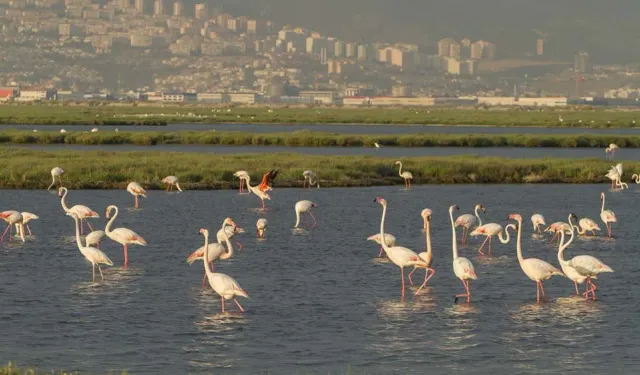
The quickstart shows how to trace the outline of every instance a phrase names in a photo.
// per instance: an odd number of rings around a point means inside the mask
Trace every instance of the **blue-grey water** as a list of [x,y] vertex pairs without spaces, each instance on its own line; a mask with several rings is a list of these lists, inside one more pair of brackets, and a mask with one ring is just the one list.
[[0,131],[14,129],[31,131],[35,129],[39,131],[57,131],[64,129],[71,132],[84,131],[89,131],[95,127],[104,132],[113,132],[117,128],[121,131],[165,131],[169,132],[182,131],[206,131],[210,130],[225,131],[241,131],[255,133],[284,133],[304,130],[322,132],[349,134],[410,134],[433,133],[460,134],[587,134],[636,135],[640,134],[640,128],[585,128],[508,126],[443,125],[375,125],[327,124],[202,124],[186,123],[184,124],[171,124],[164,126],[106,126],[84,125],[18,125],[12,124],[0,125]]
[[[224,146],[202,145],[164,145],[148,146],[126,145],[72,145],[60,144],[40,145],[26,144],[7,146],[9,147],[48,151],[59,151],[64,150],[87,151],[154,152],[186,152],[228,154],[284,153],[297,153],[309,155],[333,155],[356,156],[399,157],[436,156],[469,155],[515,158],[542,158],[546,157],[561,158],[592,158],[611,159],[602,148],[537,148],[515,147],[492,147],[480,148],[458,147],[418,147],[414,148],[398,147],[383,147],[379,149],[368,147],[302,147],[280,146]],[[640,160],[640,149],[620,149],[614,157],[618,160]]]
[[[150,191],[140,210],[130,210],[134,199],[125,191],[70,191],[68,197],[71,204],[87,204],[103,216],[93,223],[103,229],[105,206],[115,204],[122,208],[115,225],[131,228],[148,240],[148,247],[130,246],[130,267],[122,269],[122,247],[106,238],[101,247],[116,264],[105,269],[105,282],[91,283],[91,269],[73,243],[73,221],[63,214],[58,198],[50,191],[3,190],[0,195],[0,208],[36,212],[41,218],[30,223],[34,235],[24,243],[0,244],[0,350],[3,359],[44,369],[62,369],[96,373],[126,369],[132,374],[186,373],[359,374],[531,374],[581,374],[585,373],[636,374],[640,371],[640,294],[635,278],[640,270],[637,253],[639,219],[635,209],[640,196],[634,186],[625,192],[607,193],[606,207],[617,213],[618,223],[613,225],[614,238],[577,239],[567,251],[567,256],[586,254],[596,256],[616,270],[598,277],[598,301],[592,302],[572,297],[573,283],[559,276],[545,282],[548,300],[539,306],[535,302],[535,284],[522,273],[516,257],[515,241],[505,246],[494,240],[493,258],[477,257],[478,238],[460,252],[474,263],[479,279],[471,283],[472,304],[454,303],[454,295],[464,289],[452,273],[451,232],[447,210],[452,203],[462,208],[456,215],[471,212],[474,205],[481,202],[488,210],[483,222],[506,223],[507,214],[517,212],[525,218],[523,239],[524,257],[538,257],[557,265],[556,248],[533,235],[529,217],[539,211],[549,223],[565,219],[570,212],[599,221],[601,185],[486,185],[416,186],[411,192],[395,187],[339,189],[278,189],[276,185],[264,216],[253,210],[260,202],[254,195],[239,195],[234,191],[188,191],[178,194]],[[233,276],[252,298],[239,300],[247,310],[244,315],[220,315],[220,298],[209,288],[200,286],[203,270],[201,261],[189,266],[184,259],[204,242],[198,231],[202,226],[216,232],[225,217],[231,217],[248,232],[236,237],[245,247],[229,261],[219,261],[215,270]],[[379,230],[381,206],[372,202],[377,195],[388,199],[387,231],[398,237],[398,243],[420,252],[426,248],[420,213],[425,206],[433,209],[433,243],[435,275],[425,290],[414,297],[415,287],[409,288],[406,303],[400,302],[400,273],[398,267],[375,260],[379,246],[364,239]],[[293,206],[298,199],[310,199],[319,204],[315,211],[319,226],[310,231],[291,231],[295,220]],[[255,222],[260,217],[268,218],[267,241],[255,240]],[[416,282],[424,275],[421,269],[413,275]]]

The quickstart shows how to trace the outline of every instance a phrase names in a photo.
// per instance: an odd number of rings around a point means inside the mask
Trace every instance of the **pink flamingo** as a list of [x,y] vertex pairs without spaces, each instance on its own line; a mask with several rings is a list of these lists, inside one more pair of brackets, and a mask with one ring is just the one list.
[[466,297],[468,303],[470,303],[471,295],[469,283],[469,280],[477,280],[477,276],[475,272],[473,264],[466,258],[458,256],[457,245],[457,238],[455,228],[455,222],[453,218],[453,211],[460,208],[456,205],[452,205],[449,209],[450,218],[452,229],[452,240],[453,262],[453,266],[454,274],[462,281],[466,293],[459,294],[455,295],[454,303],[457,303],[459,297]]
[[6,211],[0,212],[0,219],[2,219],[9,224],[6,230],[5,230],[0,238],[0,242],[2,242],[8,230],[9,232],[9,242],[11,242],[12,234],[12,226],[17,225],[19,229],[17,231],[21,238],[23,243],[25,242],[24,235],[23,221],[23,217],[21,213],[17,211],[10,210]]
[[424,220],[426,225],[425,229],[426,237],[426,243],[427,251],[419,253],[418,256],[425,262],[425,267],[422,267],[422,265],[415,265],[413,270],[409,274],[409,279],[411,284],[413,285],[411,278],[412,273],[419,268],[425,268],[425,276],[424,281],[420,287],[415,294],[416,296],[420,291],[427,283],[431,277],[435,274],[435,270],[431,266],[433,260],[431,240],[430,229],[430,225],[432,213],[430,209],[427,208],[422,211]]
[[[230,259],[234,254],[234,250],[229,238],[228,231],[224,229],[228,226],[236,227],[235,222],[230,218],[226,218],[223,223],[221,230],[223,234],[223,238],[227,245],[227,249],[220,243],[208,243],[207,239],[207,258],[212,269],[215,270],[215,266],[214,262],[218,260],[223,260]],[[187,259],[187,263],[191,264],[197,260],[204,259],[205,247],[203,246],[194,251]],[[207,276],[206,271],[202,281],[202,286],[206,285],[206,278]]]
[[[123,245],[124,257],[124,268],[128,268],[128,244],[137,244],[143,246],[147,246],[147,241],[135,232],[127,228],[118,228],[111,230],[112,225],[118,215],[118,207],[111,205],[106,208],[106,218],[110,219],[105,228],[106,235],[112,240]],[[115,211],[112,217],[111,215],[111,211]]]

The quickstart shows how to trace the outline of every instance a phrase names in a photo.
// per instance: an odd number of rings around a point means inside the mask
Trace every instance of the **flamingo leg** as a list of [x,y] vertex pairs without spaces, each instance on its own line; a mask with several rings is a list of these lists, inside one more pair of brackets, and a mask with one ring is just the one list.
[[536,282],[536,287],[537,301],[538,305],[540,302],[540,293],[539,282]]
[[468,281],[464,280],[461,280],[465,289],[466,293],[461,294],[457,294],[455,297],[454,303],[456,303],[459,297],[466,297],[467,299],[467,303],[471,302],[470,301],[470,292],[469,288]]
[[207,275],[206,271],[205,271],[202,281],[202,286],[206,286]]
[[466,227],[463,227],[462,230],[462,236],[461,243],[463,246],[466,242],[466,235],[465,237],[466,231]]
[[303,212],[303,216],[304,224],[305,228],[308,228],[306,216]]
[[264,199],[260,199],[262,200],[262,208],[264,211],[265,207],[265,204]]
[[546,297],[545,292],[542,281],[539,282],[539,283],[543,298],[544,297]]
[[380,250],[378,257],[381,258],[383,253],[383,249],[384,250],[382,246],[381,245]]
[[554,234],[554,235],[550,241],[548,242],[551,243],[552,243],[558,235],[559,232],[557,230]]
[[401,279],[402,283],[401,296],[401,300],[404,301],[405,291],[404,271],[404,268],[402,267],[400,267],[401,271]]
[[11,225],[9,223],[9,226],[5,230],[0,238],[0,242],[3,241],[3,240],[5,236],[5,235],[9,229]]
[[574,281],[574,283],[576,294],[577,295],[579,296],[580,294],[578,289],[578,285],[577,281]]
[[408,276],[410,283],[410,285],[414,286],[413,285],[413,284],[411,276],[411,275],[418,269],[414,267],[414,269],[410,272]]
[[236,245],[237,244],[239,248],[238,247],[238,251],[242,250],[243,246],[243,244],[238,241],[236,241]]
[[32,233],[28,224],[26,226],[28,230],[30,237],[32,234]]
[[139,208],[138,200],[138,196],[136,195],[134,195],[134,203],[135,201],[134,206],[135,208]]
[[13,234],[12,236],[12,227],[13,226],[9,225],[9,242],[11,242]]
[[87,220],[86,222],[89,227],[91,231],[95,231],[94,230],[89,221]]
[[235,297],[233,299],[236,304],[242,312],[246,312],[245,311],[241,305],[240,304]]
[[481,255],[485,255],[483,251],[482,253],[482,249],[487,241],[488,241],[490,237],[486,237],[485,241],[484,241],[479,249],[480,250],[478,250]]
[[[435,274],[435,271],[431,268],[426,268],[425,271],[425,279],[423,283],[415,294],[416,296],[420,291],[421,289],[425,287],[430,278]],[[429,271],[431,271],[431,274],[429,275]],[[427,277],[428,274],[429,276]]]
[[95,282],[95,264],[92,264],[92,282],[96,283]]
[[488,255],[491,256],[492,254],[491,255],[492,245],[492,236],[489,236],[489,246]]
[[313,228],[315,228],[317,225],[317,221],[313,214],[310,212],[308,212],[310,216],[311,216],[314,221],[314,223],[312,227]]
[[128,251],[127,244],[125,244],[123,245],[124,253],[124,268],[127,268],[128,266]]
[[222,313],[226,312],[225,311],[225,303],[224,298],[225,297],[221,296],[221,305]]
[[104,277],[100,266],[99,267],[99,263],[97,266],[101,276],[101,281],[104,281]]

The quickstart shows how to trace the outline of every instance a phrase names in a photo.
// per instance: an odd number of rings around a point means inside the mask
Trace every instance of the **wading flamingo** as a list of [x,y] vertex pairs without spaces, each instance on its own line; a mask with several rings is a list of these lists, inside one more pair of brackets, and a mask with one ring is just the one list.
[[428,218],[431,214],[431,210],[427,208],[426,208],[422,210],[420,215],[423,220],[423,231],[426,231],[427,227],[427,216]]
[[[221,244],[225,241],[225,238],[223,232],[224,231],[228,237],[230,239],[236,235],[239,234],[245,233],[245,229],[238,227],[234,224],[233,226],[226,226],[218,231],[216,235],[217,241],[220,245]],[[238,245],[238,251],[242,250],[243,246],[243,244],[236,240],[236,244]]]
[[76,237],[76,242],[79,250],[82,254],[92,265],[92,282],[95,282],[95,270],[96,266],[98,267],[102,281],[104,278],[100,265],[100,264],[104,264],[109,266],[113,266],[113,262],[108,258],[106,254],[97,248],[88,246],[83,246],[81,242],[80,235],[80,226],[81,224],[78,217],[75,213],[70,212],[66,214],[72,217],[75,221]]
[[268,172],[263,175],[261,182],[258,186],[259,189],[263,192],[265,192],[273,190],[272,187],[274,181],[278,174],[278,170],[276,169]]
[[[545,293],[542,282],[550,278],[554,275],[565,276],[562,272],[550,264],[542,260],[535,258],[529,258],[525,259],[522,254],[521,238],[522,234],[522,217],[518,214],[510,214],[509,218],[517,221],[517,254],[518,260],[523,271],[527,277],[536,282],[537,292],[537,303],[540,303],[540,292],[542,292],[542,296],[545,297]],[[513,224],[510,224],[506,227],[516,228]]]
[[617,144],[612,143],[605,149],[605,153],[608,154],[610,151],[611,153],[611,157],[613,160],[616,150],[620,148],[616,145]]
[[146,190],[142,188],[140,184],[136,182],[130,182],[127,187],[127,191],[134,196],[135,202],[134,206],[135,208],[139,208],[139,203],[138,196],[143,196],[141,197],[147,198],[146,195]]
[[303,189],[304,189],[308,181],[308,187],[310,190],[312,185],[317,185],[317,188],[320,188],[318,179],[314,172],[310,170],[305,170],[303,173],[304,178],[303,185]]
[[49,186],[47,190],[49,190],[54,186],[56,181],[56,177],[58,177],[59,185],[59,187],[62,187],[62,179],[61,177],[64,172],[63,168],[58,167],[54,167],[51,171],[52,181],[51,185]]
[[168,185],[167,188],[167,192],[168,192],[172,191],[174,184],[180,192],[182,192],[182,190],[179,185],[179,181],[177,177],[175,176],[166,176],[161,182]]
[[531,223],[532,221],[534,231],[539,234],[542,234],[542,231],[540,227],[546,225],[546,223],[544,217],[540,214],[535,214],[531,216]]
[[72,213],[78,216],[81,222],[81,233],[83,233],[83,227],[82,223],[85,221],[91,230],[93,231],[93,228],[87,219],[92,218],[100,218],[99,214],[95,211],[86,206],[82,205],[75,205],[69,208],[66,203],[66,197],[68,193],[68,189],[65,187],[61,187],[58,191],[58,195],[61,199],[61,205],[65,213]]
[[[236,298],[238,295],[249,299],[248,295],[233,278],[225,274],[213,272],[208,266],[209,260],[208,251],[203,253],[204,259],[204,265],[205,273],[210,285],[215,292],[221,296],[221,305],[222,313],[225,313],[225,299],[232,299],[243,313],[245,311]],[[209,232],[205,229],[200,229],[200,234],[203,234],[205,238],[205,243],[204,248],[208,248],[208,238]],[[229,243],[228,238],[225,240]]]
[[296,213],[296,222],[294,228],[299,228],[300,220],[300,215],[303,215],[305,224],[305,228],[309,228],[308,227],[305,214],[309,214],[312,218],[314,222],[311,228],[315,228],[317,221],[313,214],[312,215],[311,209],[318,206],[317,204],[312,202],[308,200],[301,200],[296,203],[294,208]]
[[411,181],[413,177],[412,173],[408,171],[402,172],[402,162],[400,161],[396,161],[395,165],[399,165],[399,176],[403,178],[404,180],[405,185],[405,189],[410,189],[411,187]]
[[256,228],[257,238],[260,239],[266,239],[266,235],[265,234],[268,223],[267,219],[261,218],[257,220],[256,224]]
[[475,272],[473,264],[466,258],[458,256],[457,245],[457,239],[455,227],[455,223],[453,217],[453,211],[460,208],[456,205],[452,205],[449,209],[450,218],[452,229],[452,241],[453,263],[453,269],[455,276],[461,280],[465,289],[466,293],[459,294],[455,295],[454,303],[457,303],[459,297],[466,297],[468,303],[470,303],[471,295],[470,291],[469,280],[477,280],[477,276]]
[[490,223],[479,226],[469,234],[475,237],[475,236],[482,235],[486,236],[485,240],[482,244],[478,251],[482,255],[486,255],[481,251],[488,240],[489,246],[488,254],[491,255],[492,245],[492,237],[497,235],[499,240],[503,244],[507,244],[510,239],[509,234],[505,229],[506,239],[503,235],[503,228],[500,224],[494,223]]
[[[367,241],[373,241],[380,245],[381,245],[380,250],[378,257],[382,257],[382,254],[384,250],[380,241],[380,237],[381,238],[379,233],[372,235],[367,238]],[[386,245],[390,247],[394,247],[396,244],[396,237],[393,235],[389,233],[385,233],[385,241]]]
[[605,204],[605,193],[603,192],[602,191],[600,200],[601,199],[602,203],[600,216],[602,221],[604,222],[607,228],[608,233],[608,237],[612,237],[612,232],[611,223],[613,223],[617,222],[617,219],[615,213],[609,210],[605,210],[604,208]]
[[[239,193],[243,193],[244,195],[244,181],[245,181],[243,177],[246,176],[248,177],[249,176],[248,172],[247,172],[243,170],[239,170],[234,173],[234,176],[239,178],[240,182]],[[248,193],[249,192],[245,193],[248,194]]]
[[[575,289],[576,295],[580,295],[578,288],[578,284],[582,284],[587,278],[578,273],[574,268],[570,266],[570,262],[564,259],[564,250],[571,244],[574,239],[575,232],[576,231],[572,230],[570,239],[566,244],[564,243],[565,237],[565,232],[560,230],[560,243],[558,251],[558,260],[563,272],[567,278],[574,282]],[[569,218],[570,222],[572,218],[578,219],[574,214],[570,214]]]
[[99,249],[99,246],[102,240],[106,235],[105,231],[100,230],[96,230],[91,232],[85,237],[85,242],[87,247],[94,246]]
[[[612,268],[608,266],[595,257],[587,255],[579,255],[566,262],[566,265],[576,271],[581,276],[586,278],[586,290],[583,294],[587,300],[590,294],[592,295],[592,299],[595,300],[596,296],[595,292],[597,288],[592,279],[596,278],[598,274],[605,272],[614,272]],[[577,285],[576,290],[577,292]]]
[[466,244],[466,243],[470,228],[478,226],[479,227],[483,225],[480,217],[478,211],[482,210],[484,214],[486,214],[486,210],[483,205],[477,204],[474,211],[476,216],[469,214],[464,214],[457,217],[455,223],[456,227],[462,227],[463,230],[462,235],[461,244]]
[[412,281],[411,276],[416,269],[420,268],[425,268],[425,276],[424,281],[416,292],[415,295],[419,293],[421,289],[425,287],[430,278],[435,274],[435,270],[431,266],[433,260],[431,240],[430,229],[430,224],[432,215],[432,211],[427,208],[422,211],[425,215],[426,229],[425,227],[426,243],[427,251],[419,253],[418,255],[423,262],[424,260],[425,266],[419,265],[414,265],[414,269],[409,273],[409,282],[413,285]]
[[0,219],[3,219],[8,224],[7,228],[0,237],[0,242],[2,242],[8,230],[9,232],[9,242],[11,242],[12,236],[12,226],[16,224],[18,228],[17,233],[20,237],[23,243],[25,242],[24,236],[23,217],[21,213],[17,211],[10,210],[8,211],[0,212]]
[[[35,220],[40,218],[38,216],[32,213],[28,212],[21,212],[21,214],[23,218],[23,226],[27,228],[29,235],[33,235],[30,228],[28,224],[31,220]],[[19,225],[17,223],[16,225],[16,231],[20,230],[19,229]]]
[[636,174],[634,174],[632,175],[632,179],[636,184],[640,184],[640,175]]
[[617,188],[622,189],[628,189],[628,184],[623,182],[622,183],[623,167],[622,163],[618,163],[617,165],[611,167],[607,174],[605,176],[611,180],[611,189]]
[[[594,237],[596,235],[594,231],[600,231],[601,229],[596,222],[589,218],[582,218],[578,221],[578,225],[574,225],[570,220],[570,224],[577,229],[579,235],[583,235],[590,236],[587,232],[591,231]],[[577,220],[577,216],[574,215],[569,217]]]
[[[404,272],[404,268],[407,267],[419,265],[424,268],[428,266],[426,264],[418,255],[418,254],[408,248],[397,246],[390,247],[386,245],[385,241],[382,241],[381,243],[389,259],[395,264],[400,267],[401,273],[402,286],[401,295],[402,301],[404,301],[405,291]],[[383,209],[380,228],[380,237],[385,239],[384,225],[387,207],[387,201],[381,197],[377,197],[374,201],[382,205]]]
[[[111,230],[112,225],[119,213],[118,207],[111,205],[106,208],[106,218],[110,219],[105,228],[106,235],[112,240],[123,245],[124,257],[124,268],[128,267],[128,244],[137,244],[145,247],[148,243],[139,235],[130,229],[124,228],[118,228]],[[115,213],[111,217],[111,211],[115,211]]]
[[[205,248],[208,249],[208,255],[209,263],[212,269],[215,270],[214,262],[218,260],[223,260],[230,259],[234,254],[234,250],[232,245],[228,236],[224,236],[229,232],[225,229],[228,225],[235,229],[236,225],[235,223],[231,218],[227,218],[223,221],[223,225],[220,230],[223,234],[223,240],[227,245],[226,250],[222,243],[212,243],[207,245],[207,247],[201,247],[191,253],[187,259],[187,264],[192,264],[197,260],[204,259]],[[202,282],[202,286],[206,285],[206,280],[207,274],[205,273]]]
[[259,186],[251,186],[250,183],[250,178],[247,174],[247,176],[242,176],[241,179],[243,179],[246,183],[247,189],[261,199],[262,204],[262,208],[264,211],[265,207],[265,204],[264,199],[270,200],[270,195],[267,193],[261,190]]
[[556,238],[560,239],[559,235],[562,230],[566,233],[564,234],[570,234],[572,228],[571,224],[564,222],[554,222],[543,231],[545,232],[552,233],[554,234],[549,243],[552,243]]

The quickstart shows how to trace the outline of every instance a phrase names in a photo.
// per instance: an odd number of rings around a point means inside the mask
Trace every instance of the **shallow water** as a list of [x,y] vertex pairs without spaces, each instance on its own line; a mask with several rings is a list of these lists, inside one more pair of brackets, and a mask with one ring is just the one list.
[[[202,145],[164,145],[148,146],[126,145],[67,145],[63,144],[41,145],[24,144],[26,145],[12,145],[8,147],[33,149],[47,151],[58,151],[62,150],[85,151],[158,152],[188,152],[226,154],[287,153],[297,153],[309,155],[333,155],[395,157],[474,155],[483,156],[515,158],[542,158],[546,157],[561,158],[592,158],[611,159],[602,148],[537,148],[515,147],[488,147],[480,148],[458,147],[418,147],[414,148],[398,147],[383,147],[378,149],[369,147],[302,147],[280,146],[224,146]],[[640,149],[625,149],[617,152],[615,158],[619,160],[640,160]]]
[[[105,206],[114,203],[122,208],[115,225],[131,228],[147,239],[148,247],[130,246],[130,269],[122,269],[122,248],[106,238],[101,247],[117,265],[105,270],[105,282],[91,284],[91,269],[72,242],[73,220],[63,215],[58,199],[52,192],[1,190],[0,208],[36,212],[41,218],[30,223],[35,236],[24,243],[0,244],[0,348],[4,359],[45,369],[63,369],[97,372],[126,369],[131,373],[297,373],[436,374],[590,373],[636,374],[640,368],[639,289],[632,286],[639,267],[636,258],[639,219],[634,208],[640,196],[637,189],[607,194],[606,207],[616,212],[619,223],[614,224],[614,239],[577,239],[566,255],[591,254],[601,259],[617,272],[599,276],[597,302],[571,298],[573,284],[565,278],[553,277],[545,286],[549,300],[538,307],[535,302],[535,284],[525,277],[517,262],[514,243],[503,245],[494,240],[493,258],[477,257],[478,238],[460,252],[475,264],[479,280],[471,283],[473,298],[471,305],[453,303],[453,296],[463,289],[451,270],[451,232],[447,210],[449,204],[460,204],[461,213],[469,213],[477,202],[488,208],[483,220],[505,224],[508,213],[520,212],[525,219],[523,241],[525,257],[538,257],[557,265],[556,248],[533,236],[529,218],[535,211],[544,214],[548,223],[565,219],[569,212],[599,220],[601,185],[457,185],[453,186],[421,186],[407,192],[395,186],[357,189],[274,189],[266,217],[269,221],[266,241],[255,241],[258,199],[228,191],[187,191],[178,195],[152,190],[139,211],[127,209],[134,201],[126,191],[69,191],[69,202],[89,205],[103,216],[93,222],[102,229]],[[218,262],[216,270],[233,276],[252,298],[240,300],[247,313],[221,316],[219,296],[200,285],[203,270],[201,261],[189,266],[184,262],[189,253],[202,245],[201,226],[216,231],[228,215],[248,232],[235,238],[244,243],[244,249],[230,260]],[[380,195],[390,202],[386,230],[398,237],[399,243],[420,252],[425,249],[420,212],[425,206],[433,209],[434,276],[425,291],[415,298],[409,288],[406,303],[400,303],[400,272],[396,266],[377,261],[378,245],[364,240],[378,231],[381,207],[371,200]],[[293,205],[298,199],[311,199],[320,205],[314,210],[320,224],[312,231],[291,231],[295,220]],[[421,270],[414,273],[414,282],[424,277]]]

